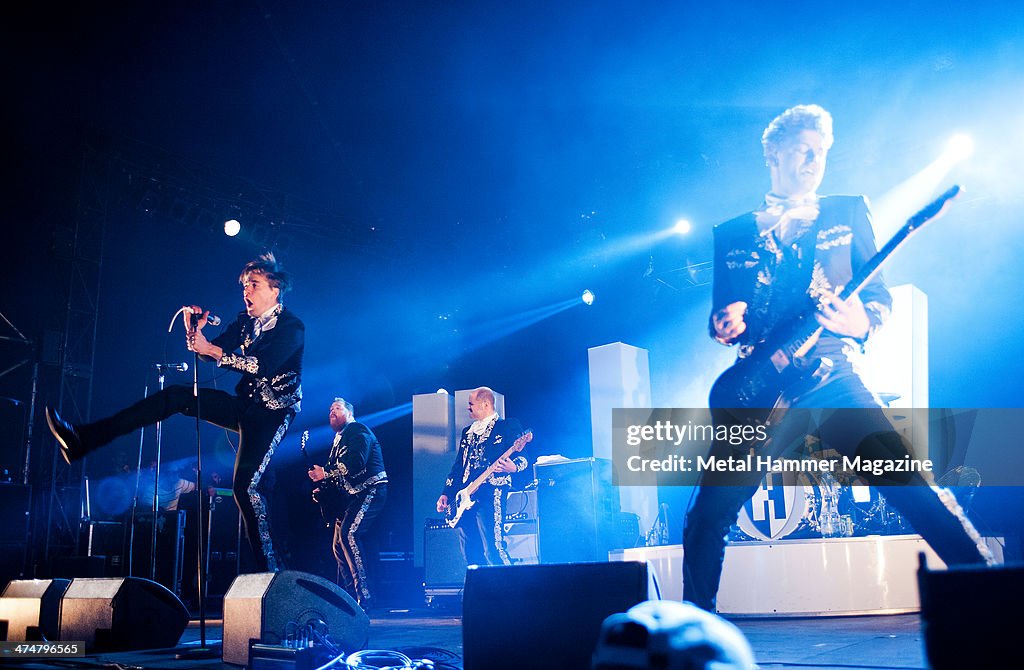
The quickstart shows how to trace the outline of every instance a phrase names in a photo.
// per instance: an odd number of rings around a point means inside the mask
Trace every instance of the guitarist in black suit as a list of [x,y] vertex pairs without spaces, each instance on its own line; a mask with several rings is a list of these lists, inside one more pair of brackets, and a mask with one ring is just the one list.
[[319,484],[317,497],[324,509],[324,514],[335,518],[333,550],[338,567],[338,583],[367,611],[373,606],[367,574],[369,557],[365,550],[365,538],[373,522],[383,508],[386,500],[388,478],[385,470],[380,443],[369,428],[355,420],[352,404],[340,397],[334,399],[329,411],[329,424],[336,434],[325,466],[313,465],[308,473],[311,480]]
[[498,458],[495,471],[473,496],[476,504],[464,513],[457,525],[464,557],[469,565],[511,565],[503,530],[503,522],[507,494],[511,487],[513,473],[524,471],[528,464],[524,456],[518,455],[513,458],[501,458],[502,454],[511,447],[522,432],[518,421],[514,419],[500,420],[494,408],[494,392],[485,386],[472,391],[468,400],[468,408],[474,422],[462,431],[455,461],[445,483],[445,487],[436,504],[437,512],[444,513],[457,492],[471,482]]
[[[817,105],[799,105],[784,112],[770,123],[761,138],[772,187],[759,208],[715,227],[713,303],[709,323],[710,337],[725,346],[737,345],[739,360],[755,354],[759,345],[811,308],[823,332],[798,354],[803,360],[826,359],[831,363],[829,374],[783,396],[793,408],[841,408],[816,430],[821,442],[844,455],[897,459],[908,452],[881,409],[877,396],[865,387],[849,358],[886,319],[892,300],[879,275],[846,301],[837,295],[876,251],[868,204],[864,196],[820,196],[816,193],[825,173],[826,158],[833,141],[831,115]],[[684,599],[712,611],[715,606],[727,534],[744,502],[755,492],[763,474],[753,472],[704,473],[697,500],[687,516],[684,534]],[[986,563],[992,557],[950,493],[929,487],[917,472],[884,489],[887,498],[931,545],[947,564]],[[730,394],[719,391],[722,377],[712,390],[711,407],[771,407],[775,399],[758,398],[746,404],[730,404]],[[780,440],[769,444],[763,455],[779,457],[786,443]],[[889,483],[876,476],[870,484]],[[728,449],[719,443],[713,449]]]

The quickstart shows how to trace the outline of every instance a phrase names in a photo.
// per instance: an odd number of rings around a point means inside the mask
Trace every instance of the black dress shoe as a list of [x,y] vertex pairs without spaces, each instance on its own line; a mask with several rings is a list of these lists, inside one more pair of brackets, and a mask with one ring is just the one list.
[[74,460],[78,460],[86,454],[82,445],[81,440],[75,427],[60,417],[58,413],[50,407],[46,407],[45,413],[49,429],[58,442],[62,458],[70,465]]

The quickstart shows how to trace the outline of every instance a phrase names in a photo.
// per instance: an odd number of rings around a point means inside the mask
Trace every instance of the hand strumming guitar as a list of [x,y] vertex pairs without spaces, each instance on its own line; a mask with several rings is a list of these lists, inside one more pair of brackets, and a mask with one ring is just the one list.
[[712,318],[715,331],[715,339],[723,344],[732,345],[740,335],[746,331],[747,326],[744,320],[744,316],[748,305],[742,301],[738,301],[729,304],[714,314]]

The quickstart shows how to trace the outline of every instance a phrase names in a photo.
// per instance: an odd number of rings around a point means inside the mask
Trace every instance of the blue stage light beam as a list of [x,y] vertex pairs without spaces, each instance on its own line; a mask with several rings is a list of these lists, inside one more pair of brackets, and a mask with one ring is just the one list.
[[939,191],[945,180],[956,166],[971,156],[974,150],[974,142],[968,135],[959,133],[951,137],[942,153],[924,168],[890,190],[879,199],[874,208],[876,239],[888,240],[903,224],[906,220],[928,202]]
[[357,420],[371,428],[371,429],[390,422],[404,416],[411,415],[412,411],[412,402],[410,401],[400,405],[375,412],[357,418]]
[[568,299],[475,324],[466,330],[465,340],[468,349],[474,350],[505,337],[581,304],[580,296]]

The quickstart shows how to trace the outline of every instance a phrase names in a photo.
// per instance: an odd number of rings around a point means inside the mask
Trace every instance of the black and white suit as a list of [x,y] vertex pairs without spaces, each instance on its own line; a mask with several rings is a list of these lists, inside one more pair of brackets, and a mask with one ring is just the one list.
[[265,315],[253,319],[242,311],[212,342],[225,352],[216,365],[241,373],[234,395],[221,390],[200,388],[197,401],[190,386],[172,385],[107,418],[77,428],[83,451],[87,453],[121,436],[179,413],[199,418],[240,434],[234,469],[233,491],[259,571],[276,571],[282,569],[281,553],[272,540],[269,509],[266,498],[273,479],[268,473],[272,458],[300,406],[302,365],[305,329],[302,321],[279,303]]
[[[876,252],[867,199],[856,195],[818,198],[819,215],[815,221],[798,222],[787,231],[759,228],[755,211],[716,226],[712,316],[732,302],[745,301],[747,329],[737,341],[739,358],[749,355],[761,341],[819,302],[825,292],[839,292]],[[832,408],[828,418],[815,431],[822,444],[846,456],[898,458],[908,451],[882,411],[878,398],[865,386],[850,359],[863,342],[825,331],[806,357],[826,357],[834,363],[829,377],[790,401],[795,408]],[[706,609],[714,610],[729,527],[736,521],[740,508],[756,491],[763,473],[756,471],[723,475],[705,471],[694,506],[687,515],[684,533],[684,598]],[[990,553],[950,492],[930,487],[918,472],[903,485],[885,486],[884,495],[929,543],[947,564],[982,563],[992,560]],[[892,299],[880,277],[875,277],[859,294],[869,319],[868,337],[887,319]],[[786,442],[776,440],[762,456],[778,457]],[[867,477],[871,484],[882,484],[881,477]],[[791,422],[807,415],[799,413],[786,419]],[[715,338],[713,321],[709,330]]]
[[[457,526],[464,555],[469,565],[511,565],[504,534],[503,523],[507,495],[512,483],[512,473],[492,473],[474,495],[476,504],[464,513]],[[452,505],[458,491],[471,482],[513,445],[522,432],[519,422],[514,419],[500,420],[495,413],[491,418],[476,422],[462,431],[455,461],[447,478],[442,493]],[[511,458],[519,473],[527,468],[527,459],[520,454]]]
[[375,518],[380,514],[386,501],[388,477],[385,470],[380,443],[370,429],[362,423],[351,421],[346,423],[336,435],[324,467],[326,477],[319,484],[321,491],[328,494],[323,499],[335,518],[333,550],[338,567],[338,583],[365,608],[369,606],[371,593],[367,570],[369,561],[365,548],[365,538]]

